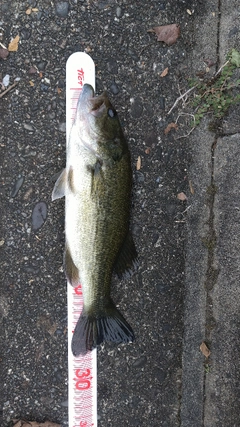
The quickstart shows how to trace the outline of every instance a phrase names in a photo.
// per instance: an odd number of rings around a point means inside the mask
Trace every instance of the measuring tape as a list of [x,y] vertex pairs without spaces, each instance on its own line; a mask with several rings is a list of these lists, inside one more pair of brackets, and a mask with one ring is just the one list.
[[[89,352],[84,356],[74,357],[71,348],[72,335],[83,307],[83,298],[81,285],[74,288],[68,283],[67,290],[68,288],[68,399],[69,427],[97,427],[97,350],[95,349]],[[69,57],[66,66],[66,136],[68,140],[73,121],[75,116],[78,99],[83,86],[86,82],[91,85],[95,90],[95,66],[93,60],[86,53],[80,52],[76,52]]]

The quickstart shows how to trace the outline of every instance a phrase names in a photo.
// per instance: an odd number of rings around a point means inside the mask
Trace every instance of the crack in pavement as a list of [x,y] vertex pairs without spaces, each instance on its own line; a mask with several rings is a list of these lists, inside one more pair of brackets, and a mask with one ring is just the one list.
[[[206,293],[205,323],[205,342],[210,351],[211,349],[211,334],[216,325],[216,321],[213,312],[213,301],[211,293],[215,285],[216,285],[219,272],[219,268],[215,268],[215,250],[217,242],[215,226],[215,215],[214,213],[215,197],[217,190],[214,175],[215,151],[218,140],[218,132],[216,129],[215,134],[215,138],[211,148],[211,181],[209,186],[207,189],[207,204],[209,207],[208,232],[206,236],[202,240],[208,251],[207,260],[206,276],[204,285]],[[203,390],[203,399],[202,426],[204,427],[205,423],[206,383],[206,376],[210,365],[211,367],[211,353],[208,359],[207,357],[204,365]],[[217,35],[216,58],[217,56],[216,73],[220,66],[220,36],[221,14],[221,0],[218,0],[218,12]]]

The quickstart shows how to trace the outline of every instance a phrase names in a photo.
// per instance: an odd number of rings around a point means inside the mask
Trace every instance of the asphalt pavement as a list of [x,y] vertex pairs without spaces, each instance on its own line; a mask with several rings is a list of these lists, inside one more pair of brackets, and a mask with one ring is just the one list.
[[[240,206],[239,201],[240,105],[232,106],[222,120],[215,121],[211,114],[206,114],[199,125],[191,133],[190,120],[193,109],[189,97],[184,97],[168,115],[178,97],[189,89],[189,79],[213,76],[226,60],[227,53],[233,48],[240,50],[239,5],[238,0],[135,1],[123,0],[115,1],[75,0],[67,2],[2,0],[0,18],[0,43],[7,47],[13,38],[18,48],[3,59],[5,52],[0,51],[0,79],[5,85],[0,91],[0,178],[0,265],[1,271],[0,294],[0,426],[11,427],[14,419],[43,421],[49,420],[68,427],[67,372],[67,315],[66,284],[62,264],[64,241],[64,201],[50,202],[55,176],[65,165],[65,68],[67,59],[74,51],[86,51],[96,63],[96,86],[98,94],[105,88],[117,110],[130,147],[134,181],[132,215],[132,229],[139,256],[139,269],[132,278],[121,281],[113,277],[113,298],[134,329],[137,341],[130,345],[103,344],[98,351],[98,427],[146,426],[181,427],[239,427],[240,324],[239,249]],[[153,27],[175,23],[180,24],[181,36],[170,46],[156,39],[155,34],[147,31]],[[1,96],[17,77],[18,84]],[[232,78],[236,82],[239,77],[237,71]]]

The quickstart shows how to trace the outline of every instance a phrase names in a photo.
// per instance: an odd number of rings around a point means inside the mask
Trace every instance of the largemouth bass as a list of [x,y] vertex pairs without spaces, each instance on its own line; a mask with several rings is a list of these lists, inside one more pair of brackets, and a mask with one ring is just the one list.
[[105,340],[117,343],[124,342],[132,342],[134,338],[133,330],[118,310],[111,298],[110,293],[113,270],[120,276],[131,269],[136,263],[137,253],[129,229],[130,201],[132,182],[132,174],[129,149],[121,128],[117,114],[105,93],[95,98],[93,89],[90,85],[85,84],[79,97],[76,114],[67,145],[67,156],[66,167],[56,182],[52,196],[52,201],[65,195],[65,230],[66,242],[64,262],[67,279],[74,287],[82,283],[83,297],[83,309],[75,328],[72,340],[72,351],[74,355],[84,354],[98,345]]

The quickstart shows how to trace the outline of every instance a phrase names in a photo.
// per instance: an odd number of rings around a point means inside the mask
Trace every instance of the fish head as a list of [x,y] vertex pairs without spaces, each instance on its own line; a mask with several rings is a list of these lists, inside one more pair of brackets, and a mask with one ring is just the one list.
[[125,140],[118,116],[116,111],[105,92],[98,96],[94,96],[94,91],[91,85],[85,84],[83,87],[78,103],[75,121],[75,125],[78,129],[80,138],[85,147],[96,154],[98,158],[107,159],[120,160],[123,154],[128,151],[126,140]]

